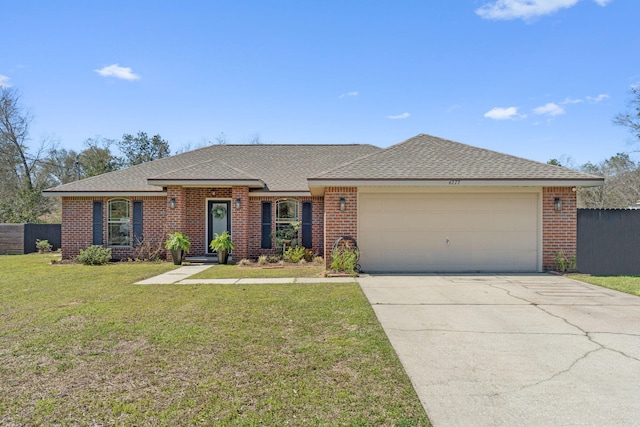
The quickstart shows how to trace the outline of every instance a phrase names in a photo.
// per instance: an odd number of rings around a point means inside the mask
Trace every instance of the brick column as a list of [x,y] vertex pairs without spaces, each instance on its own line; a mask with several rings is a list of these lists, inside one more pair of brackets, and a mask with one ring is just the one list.
[[[249,192],[248,187],[232,187],[231,218],[232,240],[234,245],[233,256],[233,261],[237,262],[242,259],[249,257],[249,217],[250,219]],[[240,209],[236,209],[236,200],[240,198]]]
[[[184,187],[171,186],[167,188],[166,211],[165,239],[168,234],[176,232],[180,232],[186,235],[186,191]],[[171,208],[171,198],[175,198],[175,208]],[[171,260],[171,252],[167,250],[167,260]],[[193,236],[187,236],[191,238]]]
[[[576,192],[572,191],[572,187],[543,187],[542,231],[543,237],[543,270],[555,270],[554,257],[554,253],[562,250],[568,256],[575,255],[577,246],[577,213]],[[560,198],[563,206],[561,211],[555,212],[554,205],[555,198]]]
[[[331,263],[331,253],[334,242],[341,236],[350,236],[357,240],[357,187],[329,187],[325,189],[324,206],[324,254],[325,264],[328,269]],[[344,211],[340,211],[340,198],[344,197],[346,206]]]

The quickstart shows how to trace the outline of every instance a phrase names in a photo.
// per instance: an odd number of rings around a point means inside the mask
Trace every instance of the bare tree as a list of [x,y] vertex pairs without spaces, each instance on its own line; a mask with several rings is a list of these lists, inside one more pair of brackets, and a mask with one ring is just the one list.
[[0,174],[5,179],[2,199],[0,203],[0,222],[36,222],[40,216],[50,212],[50,201],[42,196],[41,190],[46,186],[46,180],[39,176],[41,157],[46,149],[46,145],[43,141],[33,153],[29,148],[29,129],[32,119],[31,114],[20,105],[20,94],[16,89],[8,87],[0,87]]
[[604,176],[606,181],[602,187],[580,188],[578,195],[580,207],[595,208],[625,208],[631,206],[635,206],[640,200],[640,164],[632,160],[628,154],[624,153],[619,153],[598,164],[588,163],[582,166],[581,170],[587,173]]
[[629,131],[633,133],[638,140],[640,140],[640,86],[636,85],[630,89],[631,97],[629,104],[630,111],[624,113],[620,113],[615,116],[612,123],[629,128]]

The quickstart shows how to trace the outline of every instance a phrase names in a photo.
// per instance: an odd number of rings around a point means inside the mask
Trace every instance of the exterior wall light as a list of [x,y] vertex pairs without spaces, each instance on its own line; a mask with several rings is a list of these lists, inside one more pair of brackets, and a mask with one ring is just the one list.
[[176,198],[172,197],[171,199],[170,197],[169,204],[171,209],[175,209],[176,205]]
[[558,212],[562,211],[563,205],[562,200],[558,197],[557,196],[554,200],[554,209],[557,213]]
[[339,200],[339,208],[341,212],[344,212],[346,209],[346,199],[343,197],[342,196]]
[[235,202],[235,206],[236,210],[240,210],[241,208],[241,198],[236,198]]

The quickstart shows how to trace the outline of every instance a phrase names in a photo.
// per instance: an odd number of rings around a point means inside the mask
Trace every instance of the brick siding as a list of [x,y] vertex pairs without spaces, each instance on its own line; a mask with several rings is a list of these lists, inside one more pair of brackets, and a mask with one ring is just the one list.
[[[324,207],[323,197],[272,197],[250,197],[249,202],[250,206],[248,222],[248,257],[252,258],[256,258],[261,255],[265,255],[280,253],[280,249],[275,247],[272,240],[272,248],[268,249],[261,248],[262,230],[262,201],[268,201],[272,202],[271,228],[275,231],[276,201],[285,199],[298,201],[298,209],[299,221],[302,221],[302,203],[306,201],[312,201],[312,246],[311,250],[316,254],[322,256],[324,248],[324,229],[323,225]],[[299,233],[300,244],[302,237],[302,229]]]
[[[62,197],[62,255],[64,259],[71,259],[76,257],[81,250],[93,245],[93,201],[101,201],[103,205],[103,242],[107,243],[107,208],[109,200],[118,199],[130,200],[130,218],[133,214],[133,201],[143,200],[143,235],[146,240],[154,242],[163,242],[165,238],[165,227],[167,207],[167,199],[163,197],[104,197],[100,198],[84,197]],[[133,257],[133,247],[127,246],[125,247],[112,247],[112,256],[116,259]],[[130,226],[130,240],[133,241],[133,226]]]
[[[349,236],[357,240],[357,187],[329,187],[325,189],[324,204],[324,217],[325,243],[324,252],[325,264],[328,268],[331,263],[331,253],[334,242],[340,237],[345,236]],[[340,198],[344,197],[346,205],[344,212],[340,211]]]
[[[543,194],[542,220],[543,224],[542,230],[543,238],[543,270],[555,270],[554,257],[554,253],[562,251],[568,256],[576,254],[577,242],[577,213],[576,192],[572,191],[572,187],[543,187]],[[556,212],[554,208],[554,202],[556,197],[561,198],[563,205],[562,211]]]

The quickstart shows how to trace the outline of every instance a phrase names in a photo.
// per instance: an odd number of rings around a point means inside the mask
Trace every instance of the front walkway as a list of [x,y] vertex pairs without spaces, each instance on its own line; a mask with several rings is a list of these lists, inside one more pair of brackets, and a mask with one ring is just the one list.
[[184,266],[151,278],[140,281],[134,284],[142,285],[163,284],[179,284],[183,285],[198,284],[274,284],[297,283],[311,284],[316,283],[351,283],[356,281],[356,278],[346,277],[320,278],[238,278],[216,279],[187,279],[191,276],[201,272],[213,266],[213,264],[207,265],[196,265]]

